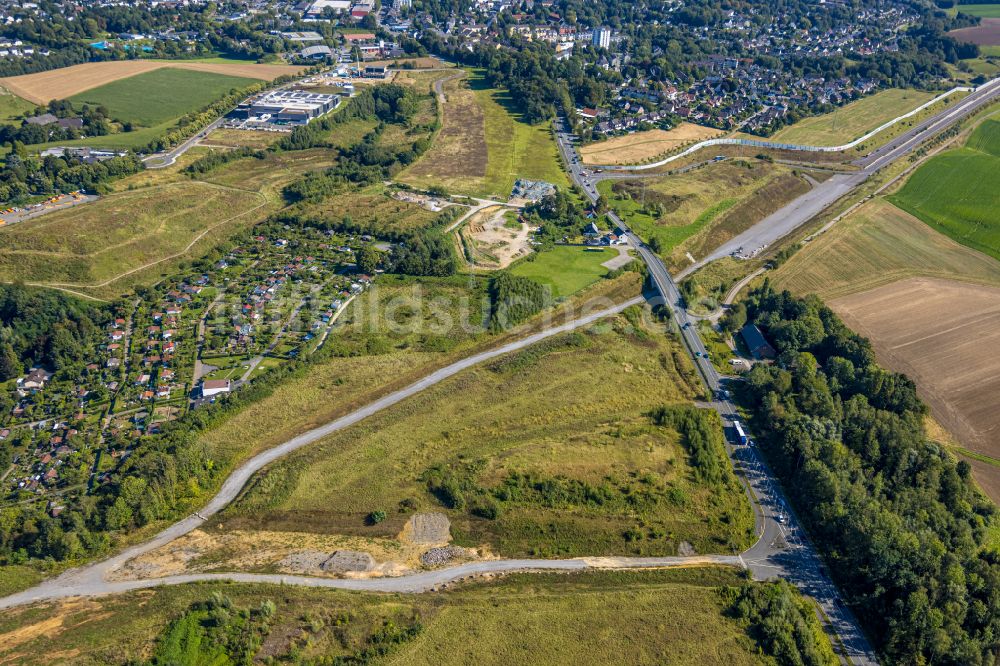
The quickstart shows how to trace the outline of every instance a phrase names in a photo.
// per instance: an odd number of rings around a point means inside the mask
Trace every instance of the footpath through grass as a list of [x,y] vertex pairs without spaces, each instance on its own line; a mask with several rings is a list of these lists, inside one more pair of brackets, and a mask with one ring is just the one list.
[[960,243],[1000,260],[1000,120],[987,119],[971,135],[963,148],[948,151],[934,157],[914,172],[900,191],[888,198],[895,204]]

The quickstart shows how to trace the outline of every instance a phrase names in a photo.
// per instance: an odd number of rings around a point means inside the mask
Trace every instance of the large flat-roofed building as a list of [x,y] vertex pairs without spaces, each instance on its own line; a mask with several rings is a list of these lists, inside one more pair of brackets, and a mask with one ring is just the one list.
[[351,0],[315,0],[305,12],[306,19],[314,19],[323,16],[325,11],[329,9],[336,13],[348,11],[352,4]]
[[340,102],[340,96],[294,90],[282,90],[268,93],[246,101],[235,109],[231,116],[246,120],[248,124],[254,123],[278,125],[305,125],[312,119],[320,116],[336,108]]

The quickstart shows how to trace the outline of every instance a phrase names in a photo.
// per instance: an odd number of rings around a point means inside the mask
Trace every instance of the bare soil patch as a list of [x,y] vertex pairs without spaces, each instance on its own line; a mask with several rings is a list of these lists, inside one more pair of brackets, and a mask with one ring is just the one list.
[[298,73],[304,67],[285,65],[209,63],[190,61],[148,60],[132,60],[88,63],[37,73],[0,79],[0,83],[13,93],[32,102],[44,104],[53,99],[62,99],[108,83],[165,67],[169,67],[268,80],[284,75]]
[[[916,382],[921,396],[929,405],[933,416],[968,450],[1000,458],[1000,414],[994,397],[1000,394],[1000,356],[994,351],[1000,347],[1000,288],[968,284],[933,278],[912,278],[830,301],[830,305],[852,329],[870,338],[880,361],[893,370],[905,373]],[[1000,468],[974,464],[974,473],[984,489],[993,489],[993,499],[1000,499],[995,493],[1000,484]]]
[[983,46],[987,46],[1000,45],[1000,18],[982,18],[980,25],[951,31],[947,34],[959,41],[964,42],[969,42]]
[[515,260],[531,252],[530,236],[532,229],[526,224],[520,223],[508,225],[508,208],[498,206],[484,209],[471,217],[461,231],[462,241],[467,250],[466,256],[477,268],[498,269],[506,268]]
[[720,130],[684,122],[669,130],[656,129],[637,132],[584,146],[580,150],[582,161],[587,164],[627,164],[649,162],[655,158],[678,149],[688,144],[722,135]]
[[[295,574],[322,575],[376,576],[397,575],[421,567],[420,557],[427,549],[428,543],[443,545],[450,537],[443,542],[401,541],[383,538],[260,530],[225,530],[220,525],[218,529],[196,530],[160,548],[129,561],[109,576],[116,580],[166,576],[194,572],[233,571],[274,572]],[[433,521],[418,528],[424,538],[440,537],[440,529],[434,531]],[[449,534],[446,526],[443,534]]]
[[52,615],[36,623],[25,625],[14,630],[0,635],[0,664],[16,662],[21,655],[8,652],[42,636],[50,639],[67,629],[75,627],[86,622],[101,619],[108,614],[97,614],[93,612],[101,606],[95,602],[77,599],[73,599],[59,604]]

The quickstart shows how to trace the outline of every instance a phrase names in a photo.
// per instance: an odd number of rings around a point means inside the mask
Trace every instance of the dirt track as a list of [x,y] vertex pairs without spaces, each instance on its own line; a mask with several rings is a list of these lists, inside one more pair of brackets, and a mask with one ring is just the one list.
[[148,60],[131,60],[88,63],[37,73],[0,79],[0,84],[16,95],[35,103],[44,104],[53,99],[63,99],[98,86],[118,80],[165,67],[170,67],[268,80],[287,74],[294,74],[305,68],[297,66],[257,64],[253,63],[239,64],[210,63],[190,61]]

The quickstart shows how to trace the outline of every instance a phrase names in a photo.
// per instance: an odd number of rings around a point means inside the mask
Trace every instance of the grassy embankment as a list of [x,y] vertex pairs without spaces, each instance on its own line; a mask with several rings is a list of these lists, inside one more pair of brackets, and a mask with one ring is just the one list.
[[[122,664],[148,660],[151,653],[169,648],[158,639],[174,634],[167,627],[195,603],[207,601],[215,591],[227,596],[237,608],[258,608],[264,599],[276,604],[257,657],[297,655],[303,658],[350,657],[371,644],[371,636],[389,620],[396,627],[422,626],[414,638],[389,649],[388,662],[402,664],[499,664],[567,661],[575,663],[672,663],[680,666],[723,662],[735,666],[763,666],[772,662],[760,653],[744,626],[727,615],[720,587],[742,584],[738,575],[729,569],[702,568],[654,572],[512,575],[496,581],[469,585],[435,595],[379,595],[278,586],[210,584],[167,587],[111,597],[6,611],[0,619],[0,657],[26,664],[51,664],[55,658],[87,664]],[[195,656],[212,645],[184,644]]]
[[831,113],[805,118],[776,132],[770,139],[778,142],[809,145],[830,146],[842,145],[856,139],[899,116],[910,111],[933,98],[934,93],[909,89],[889,89],[862,98],[838,108]]
[[882,199],[876,199],[866,204],[825,233],[803,247],[770,276],[776,287],[789,289],[797,294],[816,293],[826,300],[867,290],[906,278],[920,276],[962,280],[983,284],[1000,285],[1000,265],[995,260],[967,248],[928,227],[919,220]]
[[689,263],[685,255],[689,252],[697,258],[744,230],[808,189],[809,185],[788,167],[761,161],[732,160],[712,164],[680,174],[648,181],[602,181],[598,186],[598,191],[607,198],[610,204],[645,241],[659,243],[661,253],[672,267],[682,267]]
[[[689,365],[677,346],[653,325],[641,322],[638,309],[588,331],[562,336],[466,372],[292,456],[255,478],[241,498],[220,520],[227,529],[264,529],[316,531],[393,539],[414,509],[447,512],[458,541],[465,545],[487,544],[501,554],[570,555],[629,553],[674,554],[682,541],[692,544],[697,552],[734,552],[752,541],[752,515],[739,486],[712,487],[698,481],[686,447],[672,428],[653,426],[645,412],[661,404],[685,404],[695,395]],[[444,499],[433,478],[449,478],[468,500]],[[491,494],[501,510],[493,519],[474,514],[479,506],[492,503]],[[365,525],[365,515],[380,508],[390,514],[382,525]],[[503,487],[512,489],[509,498],[494,492]]]

